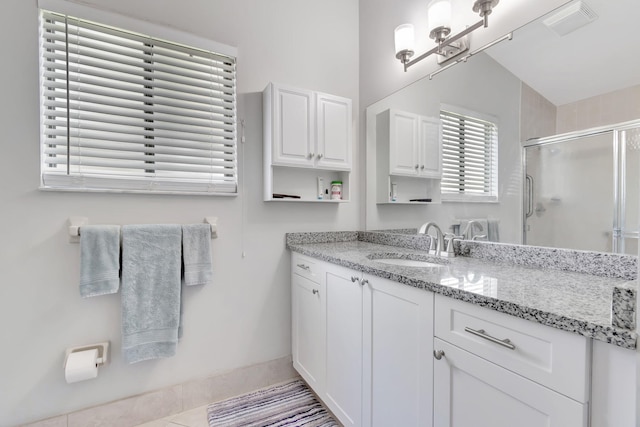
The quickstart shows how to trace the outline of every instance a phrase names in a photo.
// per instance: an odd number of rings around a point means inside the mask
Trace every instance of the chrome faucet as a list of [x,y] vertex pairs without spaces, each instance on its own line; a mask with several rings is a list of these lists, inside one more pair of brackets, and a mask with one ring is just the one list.
[[478,231],[481,232],[484,230],[482,224],[475,220],[469,220],[464,230],[460,234],[467,240],[475,240],[474,237],[474,225]]
[[[422,225],[418,230],[418,234],[426,234],[430,236],[430,245],[429,254],[439,256],[444,249],[444,243],[443,234],[440,228],[436,223],[432,222],[427,222]],[[436,237],[434,240],[433,236],[429,235],[429,230],[432,226],[436,231]]]

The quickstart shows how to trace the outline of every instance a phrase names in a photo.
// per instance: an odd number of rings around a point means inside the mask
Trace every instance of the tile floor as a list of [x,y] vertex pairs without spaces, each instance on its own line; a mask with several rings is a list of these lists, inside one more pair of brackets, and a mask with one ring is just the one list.
[[135,427],[208,427],[207,412],[207,404],[178,414],[177,414],[164,418],[139,425]]

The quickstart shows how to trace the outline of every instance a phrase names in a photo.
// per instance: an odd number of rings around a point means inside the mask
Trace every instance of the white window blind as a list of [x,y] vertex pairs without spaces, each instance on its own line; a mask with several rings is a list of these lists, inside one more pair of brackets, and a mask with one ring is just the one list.
[[497,199],[497,179],[498,175],[497,162],[498,132],[497,126],[492,122],[456,112],[442,110],[440,113],[443,129],[443,174],[441,184],[442,200],[492,201]]
[[237,192],[235,58],[47,11],[41,11],[41,55],[42,187],[57,189],[168,192],[208,194]]

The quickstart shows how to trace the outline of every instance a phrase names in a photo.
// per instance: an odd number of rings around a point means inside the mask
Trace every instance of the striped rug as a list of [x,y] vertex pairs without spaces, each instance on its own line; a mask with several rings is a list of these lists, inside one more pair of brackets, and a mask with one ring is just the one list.
[[210,427],[249,427],[283,426],[294,427],[298,426],[313,427],[338,427],[338,423],[318,401],[303,381],[298,380],[208,405],[208,419]]

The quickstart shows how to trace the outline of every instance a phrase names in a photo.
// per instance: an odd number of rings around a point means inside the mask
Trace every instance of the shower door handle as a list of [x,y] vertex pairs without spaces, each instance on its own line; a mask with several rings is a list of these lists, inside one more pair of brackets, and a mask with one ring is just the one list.
[[527,205],[526,218],[532,217],[533,213],[533,202],[534,194],[533,196],[534,182],[533,177],[527,174],[526,176],[527,192]]

